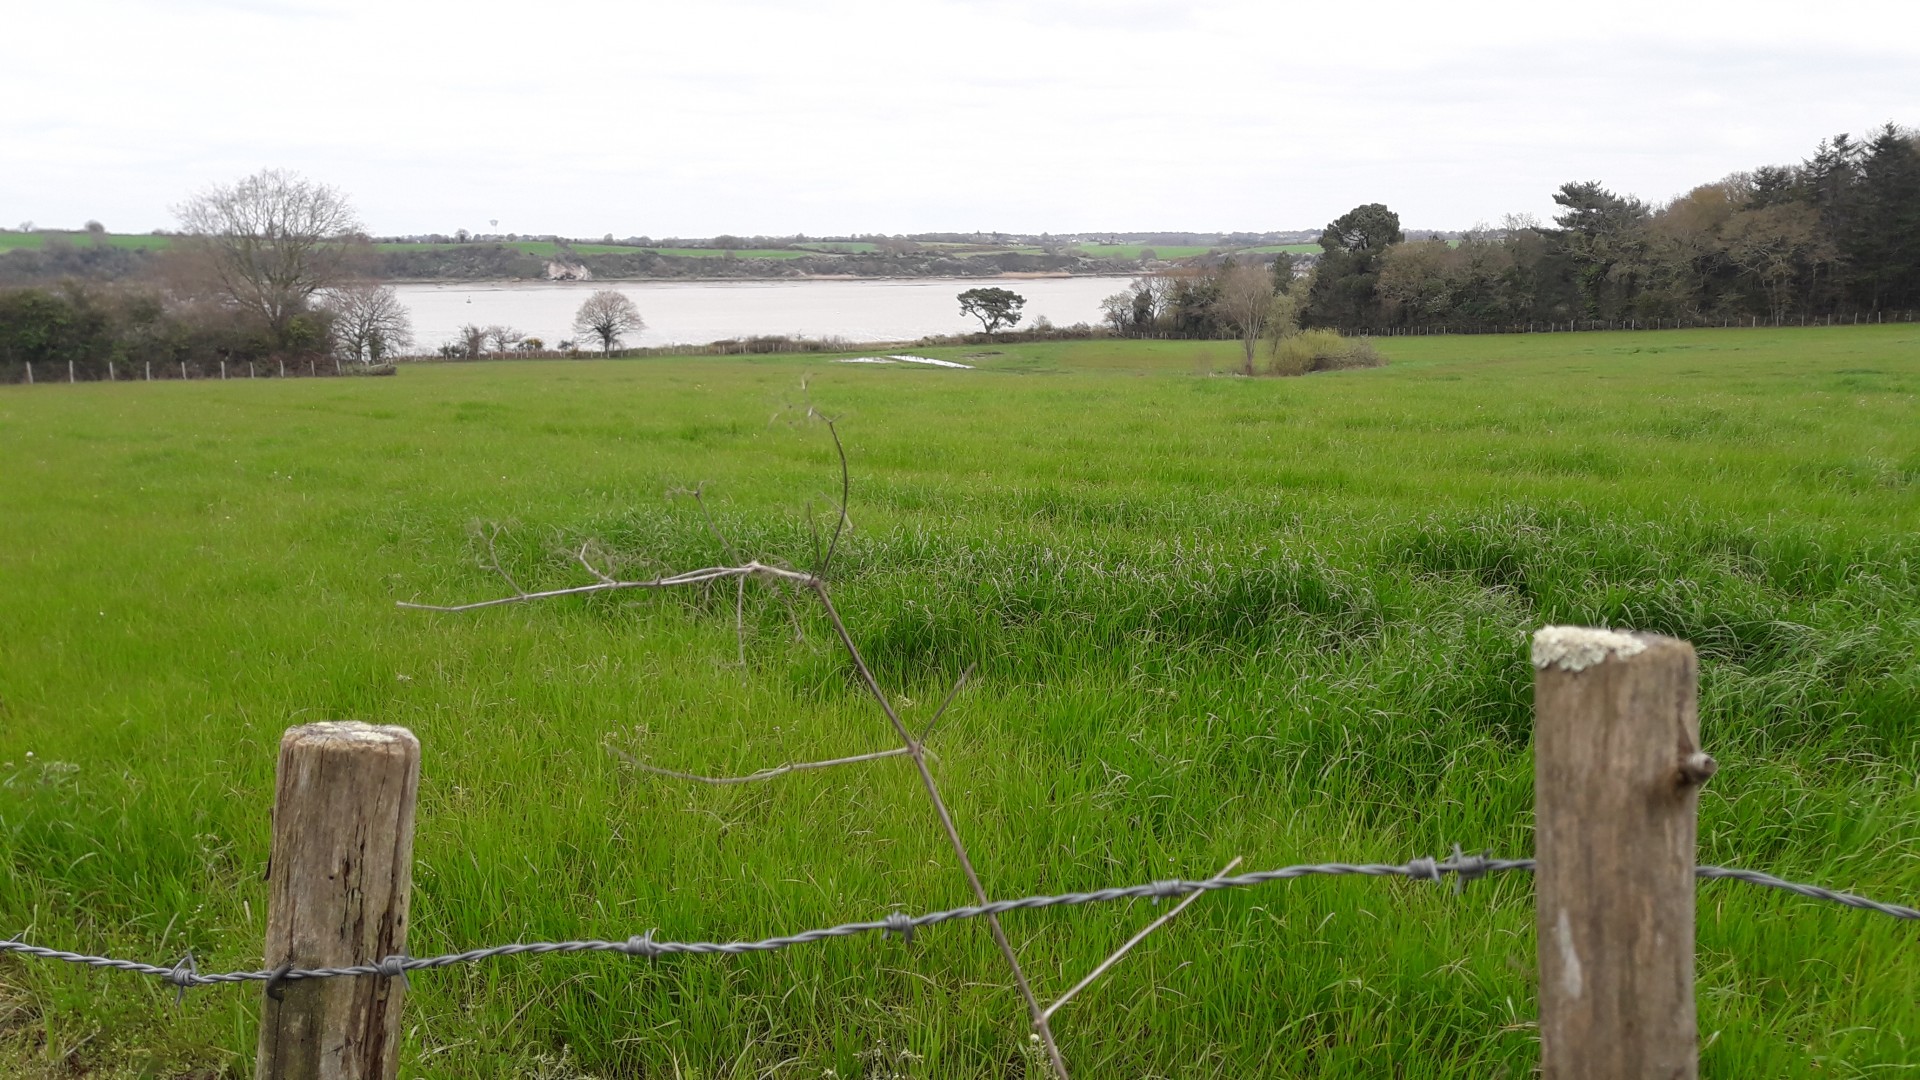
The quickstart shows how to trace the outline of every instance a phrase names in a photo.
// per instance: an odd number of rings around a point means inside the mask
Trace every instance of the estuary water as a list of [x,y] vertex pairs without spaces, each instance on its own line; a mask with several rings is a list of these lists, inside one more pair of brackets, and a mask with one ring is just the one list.
[[418,283],[394,286],[411,313],[417,350],[426,352],[455,339],[461,324],[507,325],[552,345],[578,336],[571,327],[575,311],[594,290],[613,289],[633,298],[648,326],[645,331],[622,342],[629,347],[703,343],[755,335],[778,334],[816,338],[835,336],[858,342],[904,341],[928,335],[979,331],[979,321],[960,314],[956,294],[974,287],[1005,287],[1025,297],[1022,326],[1043,315],[1058,325],[1100,322],[1100,300],[1127,287],[1128,277],[1043,278],[719,281]]

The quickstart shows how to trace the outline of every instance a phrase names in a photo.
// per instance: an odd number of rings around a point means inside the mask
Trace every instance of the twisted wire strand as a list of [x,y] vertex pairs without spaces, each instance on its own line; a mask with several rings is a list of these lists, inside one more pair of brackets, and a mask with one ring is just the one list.
[[[40,947],[16,940],[0,942],[0,953],[156,977],[178,988],[248,982],[269,982],[276,986],[289,981],[355,976],[405,977],[410,973],[511,956],[611,952],[647,958],[677,955],[746,955],[870,933],[910,940],[916,930],[949,922],[1019,911],[1137,899],[1163,899],[1313,876],[1397,877],[1439,883],[1451,876],[1456,889],[1473,880],[1497,873],[1535,871],[1534,859],[1500,859],[1463,854],[1458,850],[1445,860],[1422,856],[1404,864],[1316,863],[1200,880],[1170,880],[1080,892],[1040,895],[953,908],[912,916],[897,912],[879,919],[844,924],[751,941],[715,942],[656,941],[651,932],[621,941],[593,939],[505,944],[430,957],[389,956],[378,962],[350,966],[200,973],[190,953],[176,965],[164,966]],[[1920,920],[1920,910],[1739,868],[1697,866],[1696,877],[1702,880],[1734,880],[1908,920]]]

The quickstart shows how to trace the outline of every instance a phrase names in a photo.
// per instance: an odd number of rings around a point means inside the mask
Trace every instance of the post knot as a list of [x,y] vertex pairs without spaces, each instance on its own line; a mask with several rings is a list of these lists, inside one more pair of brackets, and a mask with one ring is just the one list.
[[906,913],[897,911],[885,916],[882,934],[898,936],[904,943],[911,943],[916,926],[914,919]]
[[622,952],[630,956],[640,956],[651,960],[660,956],[661,950],[654,940],[654,930],[649,930],[643,934],[631,936],[621,948]]

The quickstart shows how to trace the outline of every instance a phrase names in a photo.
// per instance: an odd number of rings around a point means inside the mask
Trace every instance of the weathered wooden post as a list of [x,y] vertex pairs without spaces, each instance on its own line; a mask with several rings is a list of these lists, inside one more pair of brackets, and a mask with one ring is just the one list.
[[[349,722],[312,724],[288,729],[281,742],[274,814],[265,959],[268,968],[345,966],[379,962],[405,953],[419,756],[418,740],[405,728]],[[263,1004],[255,1080],[388,1080],[396,1076],[404,979],[383,975],[285,981],[272,987]]]
[[1692,1080],[1697,1076],[1698,1042],[1693,994],[1697,791],[1717,766],[1700,749],[1697,710],[1697,661],[1691,644],[1671,638],[1574,627],[1547,627],[1535,634],[1537,937],[1543,1075],[1550,1080]]

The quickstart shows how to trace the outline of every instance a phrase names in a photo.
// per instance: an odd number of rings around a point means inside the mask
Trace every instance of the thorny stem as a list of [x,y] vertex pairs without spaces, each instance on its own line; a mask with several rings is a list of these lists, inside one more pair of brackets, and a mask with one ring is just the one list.
[[[989,900],[951,815],[926,762],[922,745],[901,720],[891,702],[879,686],[832,602],[824,581],[815,576],[810,585],[867,689],[891,722],[918,770],[925,789],[978,903],[987,904]],[[1070,1080],[1070,1076],[1049,1024],[1049,1019],[1033,992],[1018,958],[997,917],[988,913],[986,920],[994,939],[1010,968],[1018,990],[1028,1007],[1034,1032],[1039,1036],[1059,1080]]]

